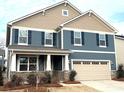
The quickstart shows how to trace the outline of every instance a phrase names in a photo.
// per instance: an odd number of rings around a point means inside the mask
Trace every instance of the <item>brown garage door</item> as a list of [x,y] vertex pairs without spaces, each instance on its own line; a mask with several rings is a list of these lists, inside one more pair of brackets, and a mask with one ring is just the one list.
[[106,80],[111,79],[111,77],[109,67],[109,62],[105,62],[91,61],[93,62],[87,61],[88,62],[84,61],[82,62],[73,62],[74,66],[74,70],[76,70],[77,74],[76,79],[79,80]]

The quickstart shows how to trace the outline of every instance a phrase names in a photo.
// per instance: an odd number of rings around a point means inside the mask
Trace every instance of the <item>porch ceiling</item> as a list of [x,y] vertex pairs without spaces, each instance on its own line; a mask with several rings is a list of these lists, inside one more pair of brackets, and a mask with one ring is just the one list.
[[68,54],[72,53],[72,52],[66,49],[55,48],[51,47],[44,48],[42,47],[33,46],[29,46],[15,45],[10,45],[12,46],[8,46],[8,50],[13,50],[11,51],[16,52],[20,53],[18,52],[29,53],[51,53],[64,54]]

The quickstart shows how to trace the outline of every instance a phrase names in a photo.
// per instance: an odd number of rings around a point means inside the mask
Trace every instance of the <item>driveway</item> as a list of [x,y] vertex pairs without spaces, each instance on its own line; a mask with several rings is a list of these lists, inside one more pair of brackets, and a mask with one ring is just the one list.
[[108,92],[112,92],[113,90],[113,92],[124,91],[124,82],[117,81],[109,80],[102,80],[98,81],[81,81],[81,83],[88,86],[96,89],[100,91]]

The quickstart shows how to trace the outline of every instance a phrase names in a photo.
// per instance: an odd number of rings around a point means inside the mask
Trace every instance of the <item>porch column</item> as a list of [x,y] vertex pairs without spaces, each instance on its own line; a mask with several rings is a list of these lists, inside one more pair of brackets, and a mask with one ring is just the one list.
[[51,55],[49,53],[47,56],[46,69],[46,71],[51,71]]
[[65,55],[65,71],[69,71],[69,64],[68,55]]
[[11,62],[11,71],[16,71],[16,54],[14,52],[11,57],[12,57]]

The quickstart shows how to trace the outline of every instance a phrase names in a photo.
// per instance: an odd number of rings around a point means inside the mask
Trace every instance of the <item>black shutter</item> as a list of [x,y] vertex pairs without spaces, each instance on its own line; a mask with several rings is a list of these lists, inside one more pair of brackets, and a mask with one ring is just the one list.
[[19,30],[17,29],[13,29],[13,31],[15,34],[14,43],[17,44],[18,44],[18,38]]
[[99,45],[99,34],[96,34],[96,43],[98,47]]
[[71,31],[71,44],[74,44],[74,31]]
[[32,31],[30,30],[28,30],[28,44],[31,44],[32,35]]
[[84,32],[81,32],[81,33],[82,45],[84,45]]
[[108,46],[108,35],[106,35],[106,46]]
[[53,46],[56,46],[57,44],[57,33],[53,33]]
[[45,32],[41,32],[41,44],[44,45],[45,37]]

